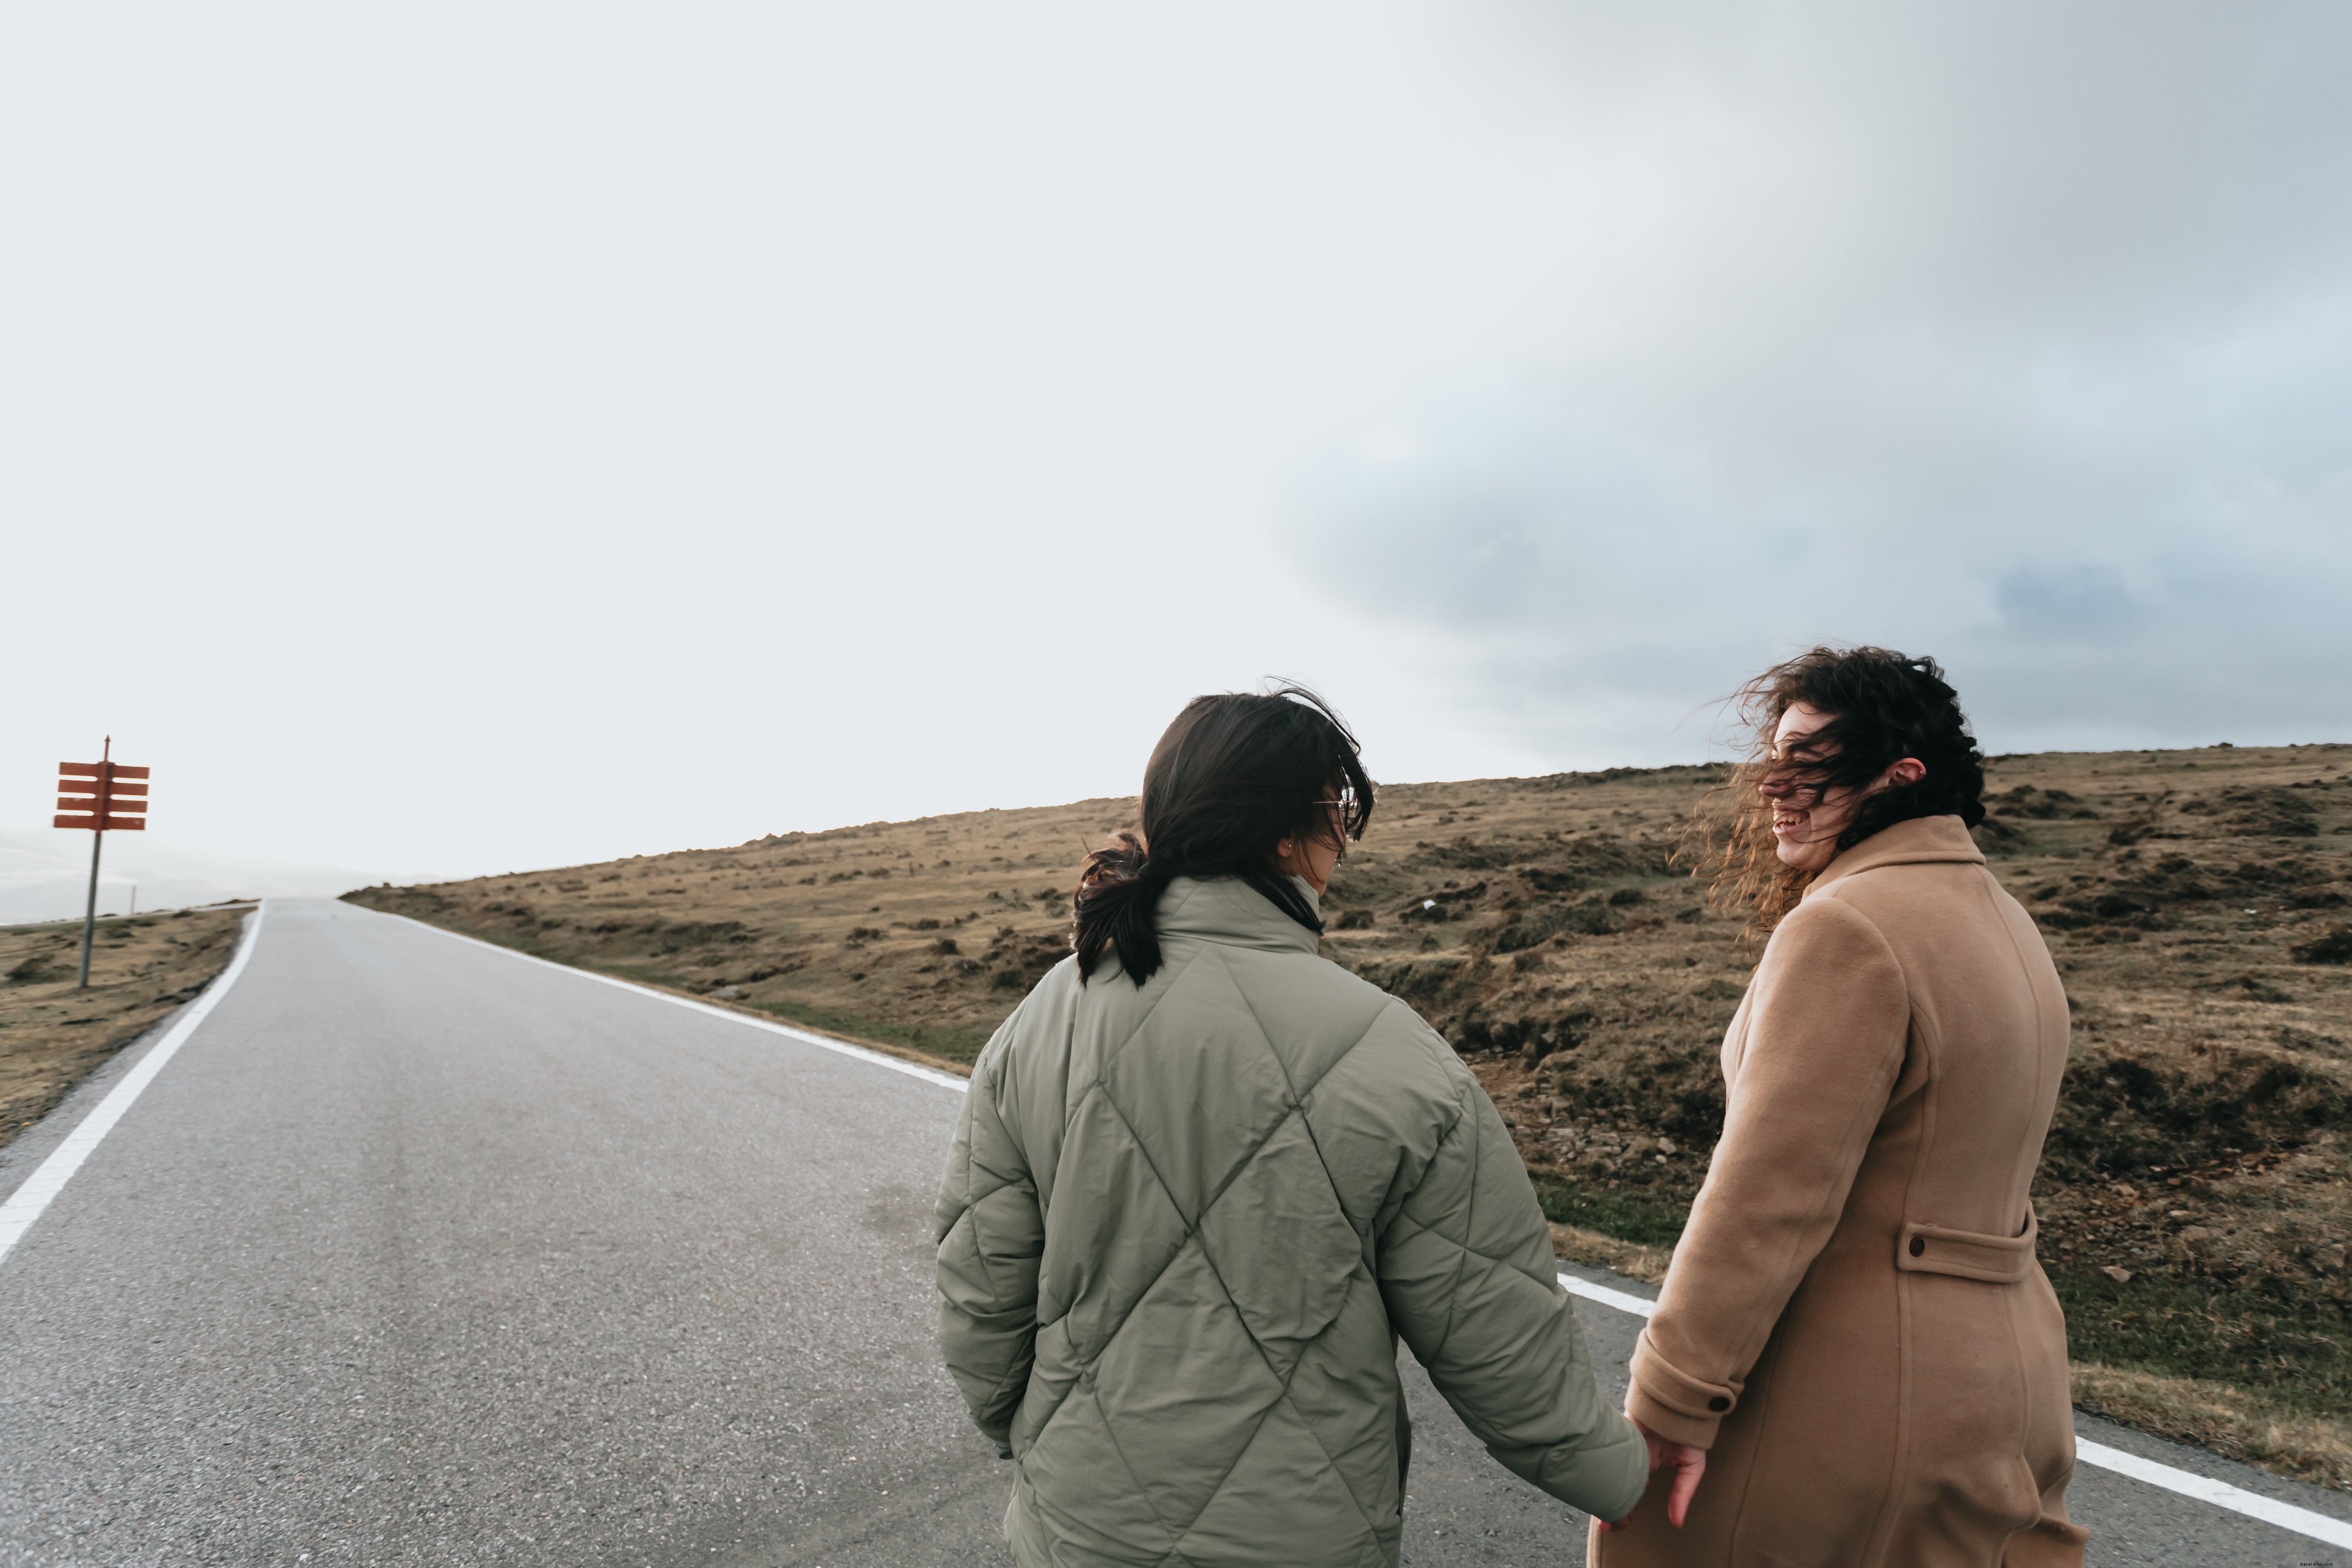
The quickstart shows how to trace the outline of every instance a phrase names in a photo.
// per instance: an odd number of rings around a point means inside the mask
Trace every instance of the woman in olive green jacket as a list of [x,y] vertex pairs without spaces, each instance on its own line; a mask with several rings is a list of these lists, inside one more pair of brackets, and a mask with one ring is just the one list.
[[1142,834],[1093,857],[1076,902],[1076,952],[1049,974],[998,1032],[977,1062],[937,1212],[942,1350],[980,1428],[1016,1461],[1006,1538],[1021,1564],[1394,1565],[1410,1435],[1394,1350],[1401,1336],[1468,1426],[1507,1467],[1553,1495],[1605,1519],[1622,1516],[1643,1490],[1649,1454],[1632,1425],[1600,1400],[1525,1170],[1493,1106],[1445,1042],[1402,1004],[1318,956],[1317,900],[1348,838],[1360,836],[1372,800],[1352,737],[1305,693],[1199,698],[1179,716],[1150,760],[1139,808]]

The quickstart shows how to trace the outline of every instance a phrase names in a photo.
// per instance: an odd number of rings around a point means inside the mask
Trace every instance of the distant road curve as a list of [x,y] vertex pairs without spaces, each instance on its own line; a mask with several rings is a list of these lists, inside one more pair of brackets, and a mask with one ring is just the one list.
[[[883,1565],[1005,1563],[997,1531],[1009,1476],[969,1425],[935,1358],[929,1208],[957,1109],[954,1075],[329,900],[269,900],[230,970],[151,1044],[126,1054],[1,1155],[0,1563],[551,1563]],[[2084,1469],[2074,1492],[2098,1563],[2352,1564],[2348,1500],[2087,1420],[2085,1458],[2180,1471],[2286,1510],[2264,1521],[2109,1470]],[[1406,1561],[1495,1568],[1580,1560],[1582,1520],[1495,1467],[1409,1366],[1417,1426]],[[1572,1270],[1597,1357],[1619,1382],[1647,1291],[1630,1281]]]

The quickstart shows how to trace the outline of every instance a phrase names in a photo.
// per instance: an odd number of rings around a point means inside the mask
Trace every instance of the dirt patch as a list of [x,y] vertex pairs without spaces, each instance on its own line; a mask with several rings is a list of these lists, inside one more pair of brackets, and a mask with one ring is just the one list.
[[50,1110],[83,1079],[198,992],[224,968],[234,952],[244,910],[205,910],[107,920],[98,923],[89,990],[77,990],[81,922],[0,929],[0,1145],[5,1145]]

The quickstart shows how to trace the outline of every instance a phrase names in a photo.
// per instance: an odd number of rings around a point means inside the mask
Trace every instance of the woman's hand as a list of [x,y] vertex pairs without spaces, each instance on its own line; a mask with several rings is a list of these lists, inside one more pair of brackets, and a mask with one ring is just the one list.
[[[1636,1421],[1635,1425],[1647,1443],[1651,1473],[1671,1466],[1676,1472],[1668,1498],[1666,1510],[1668,1523],[1677,1530],[1683,1528],[1686,1521],[1688,1509],[1706,1469],[1706,1451],[1664,1439]],[[1620,1531],[1629,1527],[1632,1516],[1607,1524],[1610,1531]]]

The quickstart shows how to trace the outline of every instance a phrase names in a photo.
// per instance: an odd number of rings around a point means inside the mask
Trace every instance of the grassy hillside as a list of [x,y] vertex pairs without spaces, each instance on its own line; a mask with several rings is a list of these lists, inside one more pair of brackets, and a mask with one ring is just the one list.
[[246,911],[241,909],[180,910],[99,921],[89,990],[77,990],[81,921],[0,928],[0,1146],[46,1114],[80,1080],[199,991],[228,963]]
[[[2352,1075],[2352,745],[2000,757],[1990,766],[1992,816],[1979,834],[1996,872],[2042,923],[2077,1011],[2074,1056],[2037,1191],[2045,1262],[2069,1309],[2079,1400],[2142,1426],[2205,1442],[2291,1473],[2352,1486],[2352,1378],[2346,1113]],[[1750,972],[1736,923],[1715,916],[1668,856],[1717,770],[1669,768],[1383,788],[1373,829],[1331,886],[1328,954],[1410,1000],[1456,1043],[1510,1120],[1565,1250],[1653,1277],[1663,1265],[1720,1125],[1717,1045]],[[738,847],[424,888],[364,889],[349,897],[552,957],[965,1063],[1032,983],[1066,951],[1067,895],[1079,858],[1132,811],[1116,799],[773,837]]]

